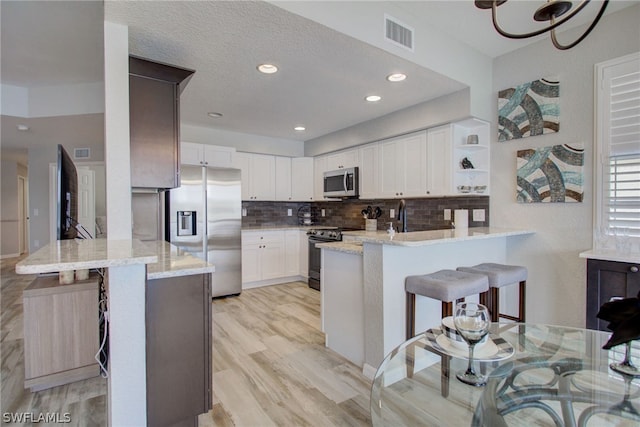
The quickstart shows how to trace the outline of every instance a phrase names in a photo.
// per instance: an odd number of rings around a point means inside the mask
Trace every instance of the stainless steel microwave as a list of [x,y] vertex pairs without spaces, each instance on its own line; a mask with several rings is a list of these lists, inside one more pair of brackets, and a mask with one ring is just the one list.
[[355,198],[359,196],[359,188],[358,167],[353,167],[347,168],[324,172],[324,197]]

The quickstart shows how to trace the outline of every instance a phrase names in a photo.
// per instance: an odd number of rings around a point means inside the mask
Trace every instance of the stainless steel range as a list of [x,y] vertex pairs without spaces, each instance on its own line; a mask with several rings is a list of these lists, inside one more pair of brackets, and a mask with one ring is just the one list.
[[332,228],[330,229],[311,229],[307,232],[309,243],[309,273],[308,286],[319,291],[321,286],[320,278],[321,264],[321,249],[315,246],[320,243],[340,241],[342,240],[342,230],[337,228]]

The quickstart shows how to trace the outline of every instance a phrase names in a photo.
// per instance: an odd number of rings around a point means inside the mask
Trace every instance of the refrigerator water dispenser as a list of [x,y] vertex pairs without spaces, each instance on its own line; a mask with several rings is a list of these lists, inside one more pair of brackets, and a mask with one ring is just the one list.
[[196,211],[177,211],[177,225],[178,223],[177,234],[179,236],[192,236],[196,235],[196,223],[197,225],[196,216]]

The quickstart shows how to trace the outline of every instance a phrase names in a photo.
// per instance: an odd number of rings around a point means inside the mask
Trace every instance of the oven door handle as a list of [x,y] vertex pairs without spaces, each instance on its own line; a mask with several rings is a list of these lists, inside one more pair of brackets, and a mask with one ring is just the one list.
[[348,174],[346,171],[343,176],[343,185],[345,193],[348,191],[347,186],[347,178]]

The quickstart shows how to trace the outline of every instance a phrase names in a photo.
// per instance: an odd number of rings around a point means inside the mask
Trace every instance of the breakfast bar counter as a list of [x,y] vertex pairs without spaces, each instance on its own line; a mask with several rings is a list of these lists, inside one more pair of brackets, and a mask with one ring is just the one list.
[[[405,340],[405,319],[406,305],[405,280],[407,276],[428,274],[444,269],[455,269],[462,266],[471,266],[482,263],[497,263],[508,264],[510,248],[519,246],[534,232],[530,230],[493,227],[480,227],[387,234],[385,231],[343,231],[343,246],[362,244],[362,309],[363,339],[358,341],[363,343],[363,373],[371,378],[386,355]],[[441,304],[437,300],[416,296],[416,331],[422,331],[440,324]],[[330,242],[323,245],[323,253],[338,253],[345,248]],[[331,265],[328,257],[323,262],[323,271],[342,271],[339,265]],[[515,296],[507,295],[504,300],[506,309]],[[329,311],[323,308],[323,313],[326,317]],[[327,318],[322,321],[327,325]]]
[[[155,375],[147,377],[148,370],[156,368],[154,356],[161,355],[166,359],[164,349],[171,348],[171,344],[159,344],[147,355],[147,348],[154,343],[148,339],[160,325],[158,318],[154,318],[151,331],[147,322],[149,315],[156,315],[172,324],[179,320],[184,325],[191,312],[205,318],[194,321],[205,331],[195,337],[202,341],[197,343],[203,350],[195,354],[196,360],[201,361],[204,394],[197,413],[206,412],[209,406],[208,387],[204,378],[208,378],[210,353],[208,326],[210,305],[209,278],[215,267],[196,258],[163,241],[143,242],[134,239],[126,240],[93,239],[89,240],[66,240],[50,243],[16,264],[16,274],[38,274],[107,268],[106,289],[108,305],[109,356],[108,397],[109,425],[145,425],[149,422],[153,425],[156,416],[166,414],[158,408],[156,396],[149,392],[159,390],[171,394],[174,388],[167,386],[166,375]],[[183,305],[176,304],[178,300],[200,302],[199,309],[187,311],[179,316],[170,316],[171,311]],[[161,406],[191,413],[194,403],[181,404],[173,397],[174,404]],[[183,373],[197,370],[195,364],[191,364]],[[166,387],[159,387],[155,378],[160,378]],[[170,342],[168,332],[158,335]],[[170,336],[182,338],[185,334],[181,332]],[[179,329],[171,325],[167,330],[171,332]],[[173,345],[183,352],[185,346]],[[165,300],[170,303],[157,309]],[[161,366],[157,370],[162,372],[166,364]]]

